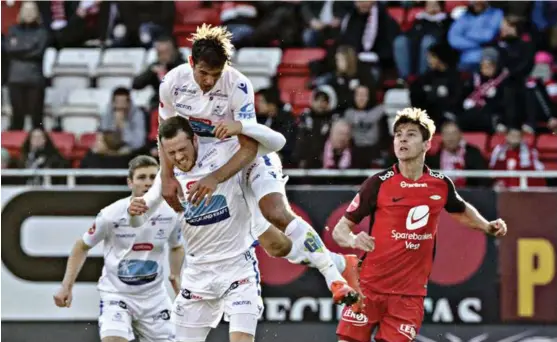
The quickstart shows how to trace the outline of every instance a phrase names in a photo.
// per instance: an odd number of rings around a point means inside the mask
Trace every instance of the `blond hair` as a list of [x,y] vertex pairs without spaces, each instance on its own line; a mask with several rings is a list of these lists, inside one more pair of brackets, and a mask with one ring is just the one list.
[[211,46],[215,51],[215,47],[222,56],[222,59],[225,60],[225,64],[229,65],[233,54],[234,48],[231,42],[232,34],[224,26],[213,26],[209,24],[203,24],[202,26],[198,27],[196,31],[189,40],[189,41],[193,42],[192,51],[192,56],[195,63],[197,58],[207,46]]
[[412,107],[407,107],[402,110],[398,111],[394,121],[393,128],[394,133],[400,125],[409,123],[418,125],[423,136],[424,140],[431,140],[431,139],[435,133],[436,129],[435,123],[433,121],[426,112],[426,111],[418,108]]
[[23,20],[22,16],[24,9],[26,5],[29,6],[29,5],[33,6],[36,15],[35,22],[39,24],[42,24],[42,19],[41,14],[39,10],[38,5],[35,1],[23,1],[17,16],[17,21],[19,24],[23,24]]

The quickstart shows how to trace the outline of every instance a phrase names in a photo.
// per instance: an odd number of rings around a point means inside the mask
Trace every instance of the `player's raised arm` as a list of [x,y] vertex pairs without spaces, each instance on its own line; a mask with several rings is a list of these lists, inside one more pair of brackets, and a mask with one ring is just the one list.
[[263,156],[270,153],[280,151],[286,143],[286,138],[281,133],[277,132],[266,126],[253,121],[232,121],[230,122],[220,122],[215,125],[215,136],[220,139],[223,139],[229,136],[242,135],[249,137],[255,140],[259,143],[257,156]]
[[340,246],[360,249],[369,252],[373,250],[375,246],[374,239],[365,232],[361,232],[355,235],[352,230],[358,224],[366,217],[373,214],[376,208],[377,196],[381,182],[377,176],[373,176],[365,181],[347,209],[345,214],[337,224],[334,229],[332,234],[333,238]]
[[59,307],[70,307],[72,300],[72,290],[78,275],[82,268],[88,254],[89,250],[101,241],[105,239],[107,230],[107,224],[100,213],[96,218],[94,223],[91,227],[74,245],[68,259],[66,269],[61,287],[58,292],[54,295],[54,303]]
[[[161,176],[164,180],[162,183],[162,195],[165,200],[175,211],[179,212],[182,208],[178,197],[184,197],[179,183],[174,176],[172,163],[162,147],[159,136],[158,141],[158,147],[160,163]],[[175,112],[172,100],[172,82],[175,71],[170,71],[161,82],[159,88],[159,124],[163,121],[175,115]]]
[[507,228],[506,224],[501,218],[491,222],[484,218],[474,206],[462,199],[456,190],[453,182],[446,176],[443,177],[446,182],[448,187],[447,200],[445,206],[445,210],[457,221],[471,228],[481,230],[489,234],[496,236],[506,236]]
[[135,228],[142,226],[152,215],[162,203],[163,200],[162,195],[161,172],[159,170],[153,184],[145,194],[141,197],[133,197],[128,206],[127,210],[129,217],[130,225]]

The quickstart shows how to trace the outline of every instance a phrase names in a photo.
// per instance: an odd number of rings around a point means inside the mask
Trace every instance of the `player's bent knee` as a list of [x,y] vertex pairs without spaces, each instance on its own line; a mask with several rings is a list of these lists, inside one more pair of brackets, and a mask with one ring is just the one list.
[[253,342],[254,340],[254,336],[246,333],[238,332],[231,332],[230,335],[230,342]]
[[275,192],[276,193],[270,193],[261,198],[259,202],[259,206],[264,217],[272,224],[277,227],[281,230],[284,231],[288,225],[295,217],[294,213],[291,210],[286,198],[283,194]]
[[264,233],[259,236],[259,240],[260,244],[270,256],[280,258],[287,256],[290,252],[292,248],[292,242],[284,233],[274,226],[270,226]]
[[232,342],[233,333],[239,338],[243,338],[247,336],[251,336],[251,339],[246,340],[242,339],[233,341],[236,342],[253,341],[255,334],[258,322],[258,315],[252,314],[245,314],[234,314],[230,316],[229,325],[229,330]]
[[112,331],[107,331],[104,333],[104,337],[101,337],[101,341],[104,342],[128,342],[127,333],[126,333],[119,331],[114,330]]
[[179,325],[175,325],[175,337],[174,342],[205,342],[208,335],[211,329],[210,327],[186,327]]

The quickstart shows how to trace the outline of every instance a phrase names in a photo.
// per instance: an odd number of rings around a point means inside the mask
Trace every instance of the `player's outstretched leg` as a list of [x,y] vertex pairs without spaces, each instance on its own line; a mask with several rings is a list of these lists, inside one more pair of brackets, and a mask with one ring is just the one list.
[[[292,242],[291,250],[284,257],[294,263],[305,263],[316,267],[324,276],[328,286],[333,293],[333,298],[336,303],[355,304],[360,296],[355,288],[356,284],[347,284],[348,278],[352,282],[357,279],[357,270],[352,267],[354,257],[347,258],[330,252],[326,247],[316,231],[306,222],[292,212],[285,196],[280,193],[270,193],[261,198],[259,205],[262,213],[267,220],[286,234]],[[282,245],[277,239],[272,227],[258,238],[264,248],[273,244]],[[343,270],[347,277],[340,274]]]

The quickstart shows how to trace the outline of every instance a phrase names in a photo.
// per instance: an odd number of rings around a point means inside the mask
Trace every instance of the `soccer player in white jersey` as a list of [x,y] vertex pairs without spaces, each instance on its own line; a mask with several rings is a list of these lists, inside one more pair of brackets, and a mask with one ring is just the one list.
[[91,228],[75,244],[70,255],[61,288],[54,297],[55,304],[60,307],[70,307],[72,300],[72,288],[90,249],[102,241],[104,253],[104,265],[98,285],[101,300],[100,305],[99,329],[102,342],[122,342],[137,339],[141,342],[173,342],[174,328],[170,320],[172,304],[164,284],[163,269],[165,246],[169,247],[170,278],[174,291],[178,294],[180,287],[179,280],[185,252],[183,245],[179,215],[166,204],[159,206],[148,221],[137,229],[130,225],[127,208],[131,198],[144,195],[152,185],[159,169],[157,161],[150,156],[138,156],[129,163],[128,185],[131,189],[131,196],[117,201],[101,210]]
[[[218,183],[225,181],[241,170],[245,170],[246,180],[255,200],[249,205],[254,215],[263,215],[270,224],[260,226],[254,235],[269,254],[276,257],[284,257],[295,263],[305,262],[319,269],[325,278],[336,303],[352,304],[358,301],[357,284],[357,256],[344,256],[328,251],[318,234],[308,223],[293,213],[285,194],[286,177],[282,173],[282,164],[276,152],[255,159],[255,143],[246,137],[245,126],[256,124],[253,85],[243,74],[229,65],[233,48],[230,42],[230,33],[223,28],[202,25],[193,36],[192,54],[188,62],[176,67],[167,74],[160,86],[160,98],[159,113],[161,122],[177,114],[188,119],[201,144],[213,143],[220,138],[235,135],[240,147],[230,161],[192,185],[188,199],[197,204],[216,189]],[[176,211],[181,210],[178,197],[183,196],[166,154],[161,150],[161,165],[163,197]]]
[[[183,272],[181,294],[176,297],[172,314],[172,320],[175,324],[176,342],[203,342],[212,328],[217,326],[223,315],[230,323],[230,342],[253,342],[257,324],[263,310],[260,285],[260,277],[253,245],[252,226],[253,219],[245,197],[246,184],[240,172],[224,182],[220,183],[212,196],[206,198],[197,206],[184,201],[183,236],[187,247],[186,266]],[[211,144],[200,144],[187,119],[178,116],[167,119],[159,126],[159,139],[174,167],[173,171],[184,193],[198,180],[225,164],[239,148],[235,140],[229,139]],[[152,188],[142,198],[134,198],[130,203],[128,211],[131,216],[131,225],[140,225],[150,218],[159,204],[164,203],[160,176],[158,176]]]

